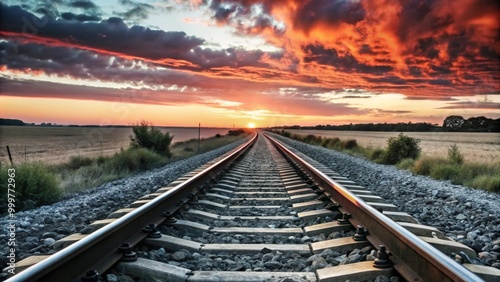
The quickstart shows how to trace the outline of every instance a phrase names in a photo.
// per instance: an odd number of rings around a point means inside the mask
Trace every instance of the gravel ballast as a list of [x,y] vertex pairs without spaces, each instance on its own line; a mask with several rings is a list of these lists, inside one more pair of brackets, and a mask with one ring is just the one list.
[[[316,146],[309,145],[283,137],[277,137],[297,150],[373,192],[416,218],[423,224],[436,227],[453,239],[475,249],[482,263],[500,268],[500,195],[456,185],[443,181],[436,181],[424,176],[416,176],[409,172],[390,166],[376,164],[366,160]],[[50,244],[70,234],[80,231],[93,221],[106,218],[113,211],[125,207],[142,196],[165,186],[180,176],[198,167],[244,142],[243,140],[207,153],[184,160],[169,164],[161,168],[111,182],[81,193],[71,195],[61,202],[27,211],[21,211],[16,213],[17,261],[30,255],[51,253]],[[202,258],[209,268],[210,263],[216,264],[222,260],[221,267],[227,270],[241,267],[225,260],[224,256],[212,256],[190,253],[185,259],[186,264],[194,264],[193,259]],[[0,252],[2,267],[6,267],[8,250],[7,216],[0,219],[3,231],[0,237]],[[296,271],[305,270],[303,266],[293,264],[295,258],[273,252],[271,260],[285,265],[287,269]],[[313,258],[319,266],[325,259],[329,263],[337,256],[326,255]],[[156,250],[143,250],[145,257],[156,255]],[[265,253],[255,257],[245,258],[251,260],[261,260]],[[176,261],[172,254],[163,261]],[[228,235],[228,240],[245,240]],[[274,267],[270,263],[262,269]],[[287,238],[289,244],[296,238]],[[208,241],[216,239],[209,237],[204,237]]]
[[426,176],[414,175],[409,171],[397,169],[393,166],[377,164],[362,158],[352,156],[318,146],[314,146],[273,134],[278,139],[283,141],[293,148],[371,191],[375,194],[385,199],[389,203],[396,205],[399,209],[413,216],[422,224],[435,227],[442,231],[449,237],[470,247],[477,252],[481,263],[500,269],[500,194],[492,193],[452,184],[448,181],[441,181],[432,179]]
[[[88,190],[70,195],[60,202],[51,205],[39,207],[31,210],[15,212],[16,261],[32,255],[49,254],[53,252],[50,247],[53,242],[74,233],[84,230],[86,226],[94,221],[107,218],[108,215],[114,211],[127,206],[141,197],[165,186],[184,174],[189,172],[245,142],[248,137],[209,152],[186,159],[168,164],[160,168],[110,182]],[[5,215],[0,218],[0,225],[2,229],[0,236],[0,260],[4,269],[7,265],[9,251],[11,247],[8,243],[10,233],[8,229],[10,219]]]

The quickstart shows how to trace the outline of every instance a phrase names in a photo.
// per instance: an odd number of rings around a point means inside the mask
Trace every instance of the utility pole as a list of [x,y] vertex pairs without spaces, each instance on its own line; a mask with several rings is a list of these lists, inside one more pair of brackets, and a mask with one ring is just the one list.
[[198,138],[198,155],[200,152],[200,146],[201,130],[201,123],[199,123]]

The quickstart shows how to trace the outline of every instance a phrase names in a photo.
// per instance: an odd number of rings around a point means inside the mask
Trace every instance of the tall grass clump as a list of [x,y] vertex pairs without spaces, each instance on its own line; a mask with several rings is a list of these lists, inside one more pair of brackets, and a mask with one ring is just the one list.
[[464,158],[460,151],[459,150],[458,146],[456,144],[452,144],[448,150],[448,157],[449,161],[453,164],[459,165],[463,164],[464,160]]
[[366,150],[366,155],[368,158],[368,159],[373,161],[377,163],[382,163],[384,162],[385,150],[381,148],[370,148]]
[[174,136],[170,136],[169,132],[163,133],[157,128],[150,123],[146,121],[142,121],[132,127],[134,135],[130,135],[131,144],[130,144],[132,148],[145,148],[154,151],[159,154],[169,158],[172,156],[170,150],[170,144]]
[[433,168],[434,167],[447,164],[448,163],[446,159],[442,158],[425,156],[423,156],[415,160],[415,161],[413,165],[410,169],[413,173],[421,175],[430,175]]
[[396,164],[396,167],[400,169],[409,169],[414,165],[415,161],[415,160],[411,158],[407,158],[402,160]]
[[392,137],[388,139],[388,146],[385,152],[384,160],[386,164],[396,164],[402,160],[408,158],[417,159],[420,154],[421,150],[418,144],[420,141],[419,139],[407,136],[401,133],[396,137]]
[[358,146],[357,141],[354,139],[348,139],[350,140],[341,141],[341,143],[340,147],[345,150],[352,150],[357,148]]
[[[120,170],[126,170],[129,172],[136,172],[143,171],[157,167],[163,163],[165,163],[165,158],[161,155],[145,148],[130,148],[128,149],[116,154],[111,157],[108,165],[110,169],[115,171],[120,172]],[[104,166],[106,167],[106,163]]]
[[492,192],[500,193],[500,175],[497,174],[497,175],[490,176],[492,175],[481,175],[477,177],[476,177],[468,183],[467,182],[467,186],[486,190]]
[[88,166],[92,164],[94,160],[91,158],[78,155],[79,156],[71,156],[69,162],[65,165],[70,169],[75,170],[79,168],[84,166]]
[[7,205],[8,184],[7,180],[8,176],[7,171],[11,168],[15,169],[14,186],[10,193],[15,195],[15,210],[29,209],[34,207],[53,203],[59,200],[62,196],[62,191],[59,187],[59,183],[56,177],[52,172],[48,170],[46,166],[40,163],[29,163],[13,166],[15,167],[3,167],[0,169],[1,173],[0,177],[2,198],[0,205],[0,212],[5,214]]

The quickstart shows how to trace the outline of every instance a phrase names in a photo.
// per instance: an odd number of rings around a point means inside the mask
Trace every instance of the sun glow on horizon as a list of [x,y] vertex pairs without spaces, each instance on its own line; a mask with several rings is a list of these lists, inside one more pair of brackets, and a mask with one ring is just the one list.
[[247,125],[247,128],[254,129],[255,127],[255,123],[251,122],[250,121]]

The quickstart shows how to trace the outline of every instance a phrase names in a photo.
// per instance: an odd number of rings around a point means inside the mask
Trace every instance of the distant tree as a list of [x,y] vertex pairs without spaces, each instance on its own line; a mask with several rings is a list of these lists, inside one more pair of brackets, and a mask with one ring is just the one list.
[[22,120],[14,119],[8,119],[0,118],[0,125],[20,126],[24,126],[25,124]]
[[460,130],[464,124],[465,123],[465,119],[461,116],[449,116],[447,117],[446,117],[443,123],[443,127],[446,128],[453,130]]

